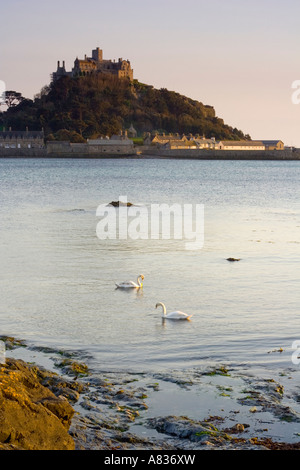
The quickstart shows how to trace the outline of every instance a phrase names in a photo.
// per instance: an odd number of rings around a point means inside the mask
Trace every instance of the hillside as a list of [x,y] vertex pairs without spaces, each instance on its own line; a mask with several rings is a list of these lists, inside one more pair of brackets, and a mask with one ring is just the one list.
[[1,117],[1,124],[7,128],[11,127],[14,130],[37,130],[44,128],[45,134],[48,140],[62,140],[69,139],[74,142],[80,142],[88,138],[116,134],[122,129],[130,128],[131,122],[141,137],[143,133],[156,131],[170,133],[198,134],[225,140],[238,140],[248,138],[239,130],[226,125],[223,120],[216,116],[214,108],[203,104],[172,91],[165,89],[159,90],[136,81],[121,80],[113,76],[104,74],[75,78],[63,77],[50,85],[43,88],[39,94],[32,100],[24,99],[19,105],[10,107]]

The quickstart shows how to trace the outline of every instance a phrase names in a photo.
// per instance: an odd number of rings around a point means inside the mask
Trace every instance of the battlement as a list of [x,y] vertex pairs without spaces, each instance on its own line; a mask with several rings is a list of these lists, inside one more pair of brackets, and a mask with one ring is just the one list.
[[68,72],[65,67],[65,60],[60,66],[60,61],[58,61],[57,70],[52,75],[52,80],[55,81],[64,76],[74,77],[91,75],[97,73],[106,73],[114,75],[120,78],[125,78],[131,81],[133,80],[133,70],[131,67],[130,61],[119,58],[117,62],[114,60],[103,60],[103,51],[98,47],[92,51],[92,57],[88,57],[85,55],[84,59],[80,59],[76,58],[74,62],[74,66],[72,70]]

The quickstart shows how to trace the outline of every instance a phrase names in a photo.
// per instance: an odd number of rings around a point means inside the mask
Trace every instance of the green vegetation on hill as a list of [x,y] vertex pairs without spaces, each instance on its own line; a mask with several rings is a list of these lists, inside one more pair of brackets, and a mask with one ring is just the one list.
[[70,140],[74,142],[81,142],[88,138],[117,134],[122,129],[130,128],[131,122],[141,137],[143,133],[156,131],[170,133],[198,134],[225,140],[239,140],[247,138],[241,131],[224,124],[223,120],[217,117],[213,106],[208,106],[167,89],[156,89],[151,86],[135,81],[131,83],[127,80],[121,80],[111,75],[105,74],[74,78],[64,77],[43,88],[39,94],[35,96],[34,100],[22,99],[18,105],[10,107],[0,115],[0,126],[10,127],[14,130],[37,130],[44,128],[45,134],[48,140]]

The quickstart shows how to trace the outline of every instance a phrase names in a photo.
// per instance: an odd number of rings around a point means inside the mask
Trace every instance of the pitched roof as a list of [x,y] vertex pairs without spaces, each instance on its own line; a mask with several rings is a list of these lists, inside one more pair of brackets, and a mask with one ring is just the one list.
[[153,140],[160,141],[181,141],[186,140],[185,136],[173,135],[174,134],[168,135],[160,135],[158,134],[154,136]]
[[0,138],[3,139],[43,139],[44,137],[44,132],[42,131],[4,131],[0,132]]
[[264,145],[263,141],[221,141],[222,144],[226,146],[262,146]]
[[261,141],[265,144],[271,145],[275,145],[279,143],[283,143],[283,141],[281,140],[263,140]]

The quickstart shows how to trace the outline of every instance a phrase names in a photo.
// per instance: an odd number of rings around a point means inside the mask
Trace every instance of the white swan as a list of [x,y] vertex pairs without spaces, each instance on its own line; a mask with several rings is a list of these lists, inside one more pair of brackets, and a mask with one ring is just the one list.
[[171,312],[167,314],[165,305],[162,303],[160,302],[156,304],[156,309],[158,306],[162,306],[163,310],[163,314],[162,318],[164,319],[179,320],[191,320],[189,319],[193,316],[191,315],[189,315],[180,311],[177,311]]
[[118,284],[116,283],[117,288],[121,288],[125,289],[132,288],[142,288],[143,286],[144,275],[139,275],[137,279],[137,283],[136,283],[132,281],[124,281]]

